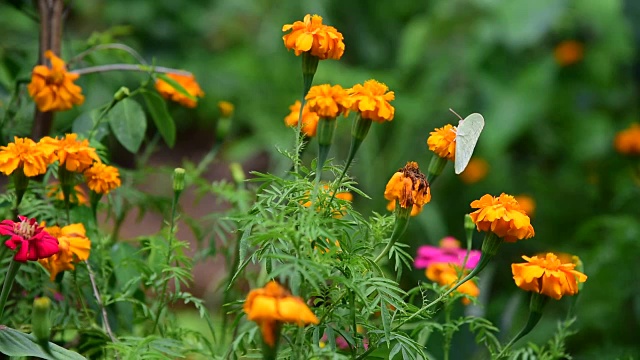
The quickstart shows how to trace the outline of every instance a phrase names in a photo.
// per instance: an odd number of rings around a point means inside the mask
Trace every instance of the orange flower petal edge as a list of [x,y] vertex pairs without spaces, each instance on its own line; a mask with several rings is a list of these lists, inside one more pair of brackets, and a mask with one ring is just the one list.
[[534,257],[521,256],[527,263],[522,263],[512,264],[512,269],[513,277],[517,286],[526,291],[531,291],[548,296],[557,300],[561,299],[564,295],[576,295],[579,289],[578,284],[587,281],[587,276],[579,271],[575,270],[576,264],[571,262],[563,263],[554,253],[547,253],[544,257],[532,256]]
[[302,21],[297,21],[292,24],[287,24],[283,26],[282,31],[287,31],[291,30],[291,32],[283,36],[284,46],[290,50],[294,50],[296,56],[299,56],[303,53],[307,52],[321,60],[329,59],[333,59],[337,60],[341,58],[345,49],[345,45],[343,41],[343,35],[331,26],[323,25],[321,16],[307,14]]

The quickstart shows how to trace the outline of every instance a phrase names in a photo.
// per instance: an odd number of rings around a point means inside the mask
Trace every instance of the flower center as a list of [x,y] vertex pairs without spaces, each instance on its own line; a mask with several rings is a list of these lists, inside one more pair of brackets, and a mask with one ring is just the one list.
[[13,229],[15,234],[20,236],[27,240],[32,238],[35,234],[37,228],[37,224],[36,223],[30,224],[28,219],[26,219],[22,221],[14,224],[14,229]]
[[46,79],[47,84],[50,85],[58,85],[62,84],[65,76],[65,73],[60,71],[52,70],[50,74]]

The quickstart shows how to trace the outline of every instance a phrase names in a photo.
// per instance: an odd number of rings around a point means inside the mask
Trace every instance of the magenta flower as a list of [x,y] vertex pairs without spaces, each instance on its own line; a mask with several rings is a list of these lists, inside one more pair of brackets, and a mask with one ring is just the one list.
[[[440,247],[428,246],[427,245],[419,247],[417,252],[417,256],[414,262],[415,269],[427,268],[431,263],[448,263],[461,266],[465,258],[467,252],[466,249],[461,249],[459,241],[452,237],[445,237],[440,242]],[[477,265],[480,259],[481,252],[477,250],[471,250],[466,263],[466,268],[471,269]]]
[[7,247],[13,250],[18,249],[14,257],[14,261],[25,262],[28,260],[33,261],[50,257],[59,251],[58,240],[47,232],[45,232],[43,227],[38,225],[35,218],[30,219],[29,218],[19,215],[20,222],[15,222],[11,220],[3,220],[0,224],[0,235],[6,235],[12,237],[4,243]]

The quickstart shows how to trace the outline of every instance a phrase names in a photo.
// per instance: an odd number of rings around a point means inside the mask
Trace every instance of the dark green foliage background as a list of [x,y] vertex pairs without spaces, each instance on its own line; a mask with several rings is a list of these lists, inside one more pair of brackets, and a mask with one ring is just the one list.
[[[367,1],[177,1],[173,0],[141,1],[71,1],[64,36],[62,57],[67,60],[94,43],[121,42],[139,50],[148,61],[193,71],[206,94],[194,111],[168,104],[178,129],[177,151],[189,153],[195,149],[211,147],[218,100],[229,100],[236,105],[232,137],[222,156],[229,161],[243,161],[267,152],[269,172],[282,173],[291,165],[277,153],[277,147],[293,148],[293,133],[282,124],[289,107],[301,94],[300,59],[283,48],[281,26],[316,12],[345,35],[346,53],[340,61],[321,61],[314,83],[337,83],[347,87],[374,78],[387,84],[396,94],[394,122],[374,125],[350,171],[372,200],[356,196],[354,206],[366,214],[366,209],[384,212],[383,188],[390,175],[407,161],[418,161],[425,170],[431,155],[425,143],[432,128],[457,121],[448,107],[463,115],[478,111],[485,116],[486,126],[476,152],[490,163],[489,176],[475,185],[465,185],[455,177],[450,164],[432,188],[433,200],[413,222],[403,240],[414,248],[422,244],[435,244],[446,234],[463,238],[462,221],[471,201],[487,193],[529,194],[536,199],[535,239],[504,245],[491,273],[482,276],[490,280],[489,302],[484,305],[488,317],[500,327],[513,323],[512,333],[525,321],[523,310],[503,316],[508,305],[522,295],[512,282],[509,264],[525,256],[548,250],[574,253],[582,258],[588,278],[576,307],[578,333],[570,338],[569,351],[579,359],[639,357],[640,287],[636,274],[640,272],[640,183],[631,176],[639,161],[616,154],[612,146],[614,134],[639,118],[640,65],[638,55],[640,5],[636,1],[566,0],[513,1],[481,0],[371,2]],[[36,59],[38,38],[37,23],[15,7],[32,12],[31,2],[14,0],[0,4],[0,105],[7,102],[15,78],[27,78]],[[136,86],[145,75],[117,74],[83,76],[80,81],[87,98],[84,106],[58,115],[56,127],[65,130],[82,111],[106,103],[121,85]],[[585,56],[579,63],[563,68],[553,60],[554,46],[567,38],[584,42]],[[568,298],[550,306],[546,317],[527,339],[538,342],[548,339],[557,319],[564,317],[571,302]],[[341,120],[331,156],[344,162],[349,144],[350,120]],[[126,54],[106,52],[90,57],[87,65],[132,61]],[[417,271],[403,281],[409,285],[425,278]],[[316,144],[312,142],[305,161],[314,157]],[[454,356],[471,351],[454,347]],[[32,118],[27,109],[17,117]]]

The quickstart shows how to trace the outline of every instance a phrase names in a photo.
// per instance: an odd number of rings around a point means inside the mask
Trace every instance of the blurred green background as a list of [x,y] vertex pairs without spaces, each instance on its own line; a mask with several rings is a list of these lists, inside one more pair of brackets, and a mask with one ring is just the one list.
[[[532,221],[537,235],[533,239],[503,246],[490,274],[485,274],[482,289],[486,301],[480,310],[508,334],[517,330],[525,320],[525,311],[512,311],[515,305],[525,308],[525,297],[513,284],[509,263],[520,262],[520,256],[551,250],[579,255],[589,277],[576,305],[578,333],[569,338],[569,351],[578,359],[610,359],[640,357],[640,236],[640,182],[634,175],[640,161],[617,154],[611,144],[616,133],[639,119],[640,66],[637,49],[640,38],[640,2],[632,0],[549,0],[527,1],[478,0],[373,2],[369,1],[175,1],[171,0],[141,1],[72,1],[66,17],[62,57],[68,60],[92,44],[118,41],[137,49],[150,62],[193,71],[206,94],[194,111],[170,104],[180,135],[174,151],[188,157],[196,150],[208,149],[213,143],[218,100],[229,100],[236,105],[232,138],[221,154],[226,161],[247,161],[257,157],[269,159],[262,168],[281,174],[291,165],[276,149],[293,146],[293,132],[282,123],[301,91],[301,60],[283,48],[281,26],[315,13],[344,34],[346,50],[341,61],[321,61],[314,83],[333,83],[348,87],[374,77],[395,91],[396,116],[392,123],[374,124],[351,171],[371,200],[356,197],[354,206],[363,213],[386,211],[382,191],[393,172],[407,161],[418,161],[425,171],[431,156],[425,141],[434,128],[458,121],[449,108],[464,116],[476,111],[483,114],[487,122],[475,154],[490,164],[486,177],[470,185],[459,180],[450,164],[432,188],[433,200],[412,223],[404,240],[412,245],[435,244],[447,234],[463,239],[463,214],[470,212],[469,203],[487,193],[529,194],[537,204]],[[27,78],[36,60],[38,29],[31,2],[16,0],[0,3],[0,101],[6,103],[16,78]],[[121,85],[134,87],[145,79],[143,74],[112,73],[83,76],[79,82],[88,98],[82,107],[58,115],[56,127],[65,131],[81,111],[106,103]],[[539,342],[549,339],[557,319],[565,318],[571,299],[551,304],[540,326],[526,339]],[[331,155],[341,162],[346,159],[351,119],[341,121]],[[81,66],[133,60],[124,53],[100,53]],[[473,351],[464,335],[456,337],[453,358],[466,359]],[[410,284],[426,278],[417,270],[404,283]],[[33,108],[30,104],[16,116],[31,119]],[[309,164],[317,146],[312,142],[305,160]],[[558,49],[567,40],[577,49]]]

